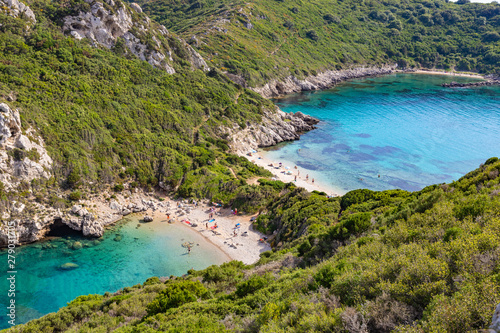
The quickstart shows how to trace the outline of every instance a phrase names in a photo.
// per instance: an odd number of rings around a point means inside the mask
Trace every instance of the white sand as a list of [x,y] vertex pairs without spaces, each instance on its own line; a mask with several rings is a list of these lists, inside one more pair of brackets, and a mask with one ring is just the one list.
[[[170,209],[163,208],[159,211],[153,212],[150,211],[143,213],[152,215],[155,219],[167,220],[167,212],[170,213],[170,219],[175,221],[174,223],[183,225],[188,228],[198,231],[203,236],[219,248],[233,260],[239,260],[246,264],[252,264],[259,260],[260,253],[271,250],[270,244],[258,241],[265,236],[254,229],[250,220],[252,215],[238,216],[231,214],[230,210],[217,208],[214,216],[215,222],[208,223],[209,230],[206,228],[206,224],[209,219],[209,205],[200,203],[196,208],[193,204],[187,205],[183,204],[183,209],[190,206],[190,213],[181,215],[176,214],[179,201],[171,200],[166,197],[166,202],[170,201],[171,207]],[[185,220],[196,223],[198,227],[192,227],[183,221]],[[210,227],[215,225],[216,222],[219,228],[213,229],[218,233],[214,233]],[[234,229],[237,223],[241,223],[239,229]],[[247,232],[247,236],[242,236],[243,232]],[[236,230],[236,236],[234,236],[233,230]]]
[[410,73],[419,74],[423,74],[442,75],[455,76],[466,77],[484,79],[484,75],[474,73],[456,72],[448,71],[450,72],[435,70],[418,70]]
[[[277,180],[280,180],[286,183],[292,182],[299,187],[302,187],[311,192],[314,190],[327,193],[328,195],[339,196],[338,190],[325,186],[317,181],[313,183],[311,175],[307,178],[308,170],[299,167],[291,164],[283,164],[281,168],[276,168],[279,164],[279,162],[273,161],[265,157],[262,153],[258,152],[259,153],[253,153],[252,156],[242,155],[255,164],[271,172]],[[289,170],[293,174],[290,175],[286,174]],[[268,166],[272,163],[274,167]],[[285,168],[289,166],[289,169]],[[295,176],[297,177],[295,181]]]

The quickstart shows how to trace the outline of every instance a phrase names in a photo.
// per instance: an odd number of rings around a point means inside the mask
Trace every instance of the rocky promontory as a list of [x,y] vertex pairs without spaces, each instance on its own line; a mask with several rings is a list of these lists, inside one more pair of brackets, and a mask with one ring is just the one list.
[[286,113],[277,108],[275,111],[268,110],[264,111],[262,122],[258,124],[252,124],[243,129],[236,125],[232,128],[224,128],[225,136],[229,139],[232,150],[238,153],[246,153],[250,150],[255,148],[272,146],[285,141],[299,140],[301,134],[316,128],[315,126],[319,120],[299,112],[295,113]]
[[457,82],[446,83],[442,84],[442,87],[453,88],[459,87],[460,88],[472,87],[491,86],[496,85],[500,85],[500,79],[491,79],[491,80],[476,82],[461,83]]

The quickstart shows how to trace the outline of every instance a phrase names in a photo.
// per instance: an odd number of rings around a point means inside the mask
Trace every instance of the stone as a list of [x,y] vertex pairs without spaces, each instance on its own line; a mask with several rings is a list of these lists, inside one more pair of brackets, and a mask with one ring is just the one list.
[[492,323],[490,327],[490,329],[497,333],[500,333],[500,305],[499,303],[496,307],[494,314],[493,313]]
[[81,242],[77,241],[75,241],[72,245],[72,249],[77,250],[77,249],[81,249],[83,246]]
[[21,123],[19,114],[18,110],[12,110],[6,103],[0,103],[0,144],[4,144],[10,137],[14,137],[18,135],[21,131]]
[[149,222],[153,221],[153,218],[150,216],[146,215],[145,217],[144,215],[143,221],[145,222]]
[[123,208],[120,204],[119,205],[117,201],[113,200],[111,200],[109,207],[114,210],[120,212],[124,209]]
[[59,269],[66,270],[71,270],[75,269],[79,267],[80,266],[76,264],[71,262],[69,262],[59,266]]
[[138,13],[142,13],[143,11],[139,4],[135,3],[131,3],[130,6],[133,9]]
[[102,237],[104,233],[104,226],[100,222],[95,220],[94,216],[91,214],[87,214],[89,215],[84,216],[82,223],[82,231],[84,236],[95,237]]
[[16,140],[14,145],[16,148],[23,149],[27,151],[33,148],[31,141],[24,135],[19,135]]
[[75,205],[71,208],[70,212],[74,214],[78,214],[78,213],[82,208],[82,206],[80,205]]
[[12,213],[17,214],[21,214],[24,210],[26,206],[22,203],[13,201],[12,203],[13,203],[11,210]]
[[36,23],[36,18],[33,12],[30,7],[21,2],[17,0],[0,0],[0,4],[2,4],[4,8],[4,12],[5,11],[10,15],[14,17],[17,17],[21,15],[26,18],[33,23]]
[[121,211],[121,215],[126,216],[132,213],[131,210],[130,210],[126,208],[125,208]]

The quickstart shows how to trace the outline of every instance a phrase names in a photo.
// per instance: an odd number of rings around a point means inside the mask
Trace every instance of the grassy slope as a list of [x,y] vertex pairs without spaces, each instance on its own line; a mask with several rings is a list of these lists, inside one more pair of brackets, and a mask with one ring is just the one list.
[[[304,223],[303,214],[308,216],[308,229],[301,235],[295,235],[283,243],[282,250],[265,253],[257,265],[247,267],[236,261],[200,271],[190,271],[186,277],[172,279],[163,284],[156,278],[149,279],[145,284],[127,288],[114,295],[80,297],[58,312],[13,329],[8,332],[43,332],[64,331],[95,332],[118,328],[117,332],[197,331],[210,332],[234,331],[247,332],[295,332],[358,331],[387,332],[393,330],[411,332],[456,332],[488,327],[495,306],[500,300],[500,272],[498,262],[500,251],[500,162],[495,157],[455,183],[431,186],[414,193],[395,191],[374,192],[366,190],[352,191],[342,198],[329,199],[322,195],[284,188],[280,196],[271,199],[258,225],[274,230],[296,230],[298,223]],[[337,219],[342,209],[342,218]]]
[[[291,74],[301,77],[327,69],[348,68],[353,65],[377,65],[397,62],[402,66],[418,66],[477,71],[487,73],[498,71],[500,56],[500,5],[490,4],[477,4],[459,5],[443,1],[395,0],[376,1],[346,0],[317,0],[313,1],[295,0],[280,1],[254,0],[250,1],[234,0],[213,1],[207,0],[183,1],[161,0],[142,0],[143,9],[152,17],[188,40],[195,35],[199,42],[199,52],[221,69],[243,76],[251,86],[261,85],[273,77],[282,77]],[[221,19],[230,19],[231,23],[214,23]],[[246,21],[254,25],[251,30],[243,26]],[[216,25],[228,32],[215,30]]]

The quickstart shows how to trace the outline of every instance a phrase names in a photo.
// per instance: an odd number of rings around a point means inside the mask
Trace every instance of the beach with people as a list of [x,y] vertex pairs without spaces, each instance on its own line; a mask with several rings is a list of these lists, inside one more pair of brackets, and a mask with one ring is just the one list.
[[[329,196],[339,196],[341,195],[339,190],[323,182],[318,181],[318,179],[315,180],[315,176],[311,171],[288,162],[285,163],[274,161],[266,157],[265,152],[254,150],[251,154],[240,155],[245,157],[253,163],[269,171],[274,175],[273,179],[288,183],[294,183],[297,187],[302,187],[311,192],[314,191],[324,192]],[[257,184],[257,178],[252,182]]]
[[[175,200],[169,198],[165,198],[165,207],[155,211],[149,210],[145,212],[147,216],[152,216],[157,228],[168,227],[168,224],[174,223],[191,229],[198,232],[207,240],[219,248],[233,260],[239,260],[246,264],[252,264],[258,261],[262,252],[271,250],[271,247],[266,240],[266,236],[255,229],[253,223],[256,218],[257,214],[246,214],[226,208],[222,208],[220,204],[211,202],[206,200],[201,201]],[[197,251],[196,247],[186,247],[186,253]]]

